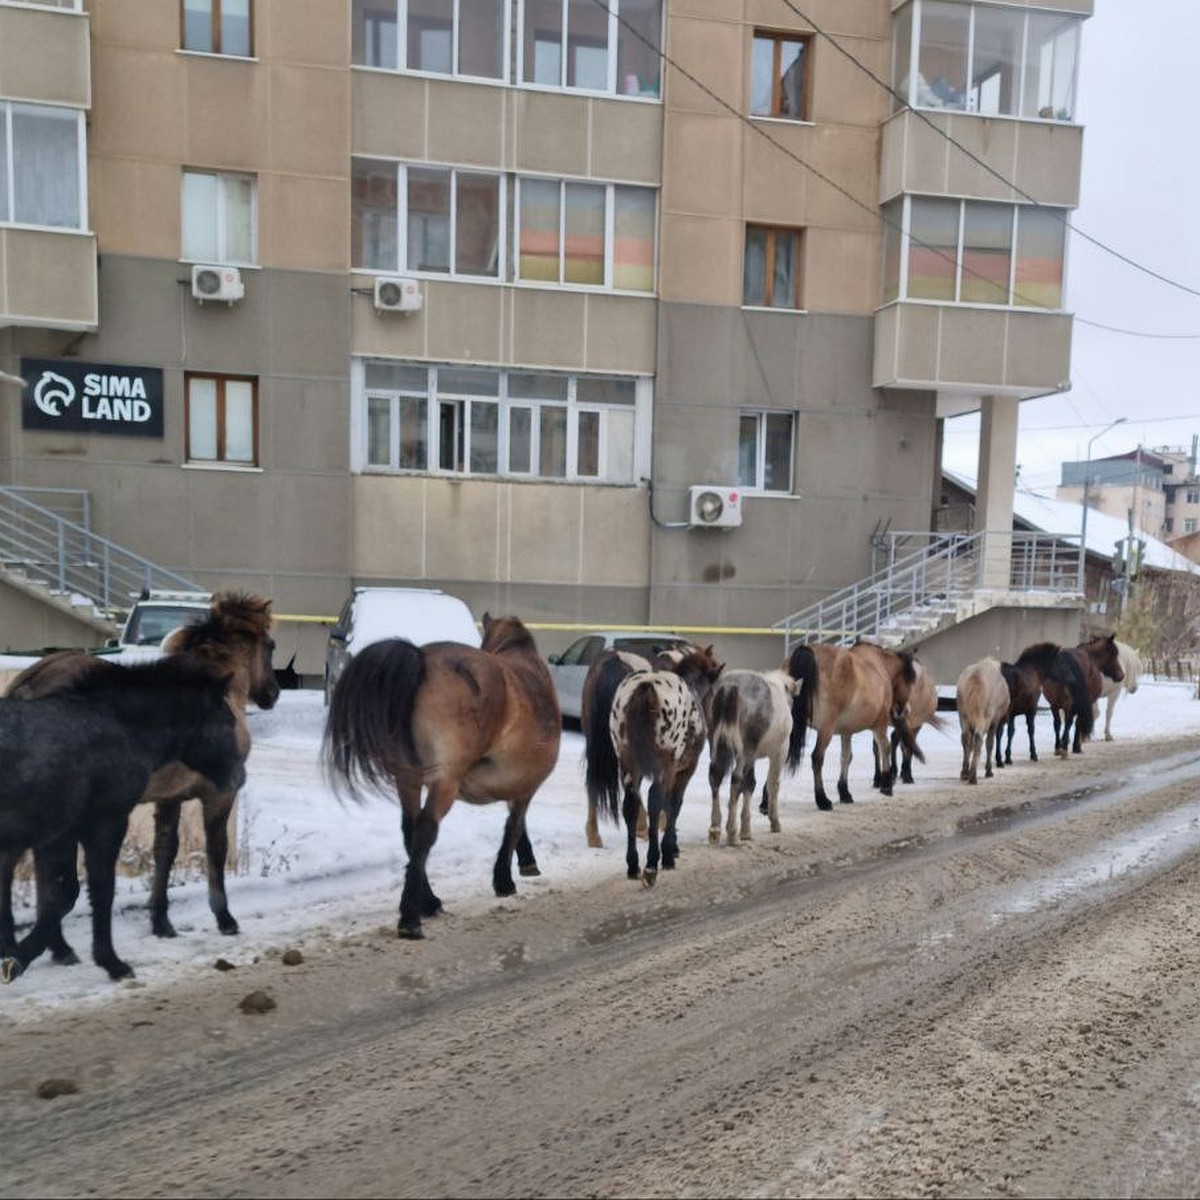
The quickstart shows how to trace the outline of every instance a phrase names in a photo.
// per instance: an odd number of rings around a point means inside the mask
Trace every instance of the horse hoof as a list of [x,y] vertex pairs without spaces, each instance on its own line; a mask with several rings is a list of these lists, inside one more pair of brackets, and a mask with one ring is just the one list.
[[599,836],[593,835],[588,835],[587,842],[587,846],[590,848],[603,849],[603,841]]
[[66,952],[53,954],[51,959],[56,965],[65,966],[77,965],[81,962],[78,956],[73,950],[69,949]]
[[231,936],[239,934],[240,930],[237,921],[229,914],[225,914],[224,917],[217,917],[217,923],[219,932],[224,935]]
[[770,827],[770,831],[773,833],[777,833],[781,832],[781,823],[777,820],[771,822]]
[[519,875],[526,877],[535,877],[541,875],[540,869],[536,864],[519,865]]
[[408,926],[401,924],[397,926],[397,938],[407,940],[423,940],[425,936],[419,924],[414,926]]
[[709,843],[715,845],[719,844],[721,839],[719,829],[710,829],[708,835]]
[[170,921],[165,919],[152,921],[152,931],[154,935],[160,938],[173,938],[177,937],[177,933]]
[[8,957],[0,961],[0,983],[9,984],[24,973],[25,968],[16,958]]
[[819,810],[825,812],[832,811],[833,806],[831,801],[826,798],[818,798],[816,801],[816,805]]
[[761,815],[767,815],[769,811],[769,804],[766,802],[762,802],[759,807],[759,811]]
[[655,883],[657,875],[657,869],[653,869],[647,868],[643,873],[641,877],[643,885],[648,888],[653,887]]
[[105,969],[114,982],[129,978],[135,978],[135,971],[126,963],[120,960],[116,960],[111,964],[105,964]]

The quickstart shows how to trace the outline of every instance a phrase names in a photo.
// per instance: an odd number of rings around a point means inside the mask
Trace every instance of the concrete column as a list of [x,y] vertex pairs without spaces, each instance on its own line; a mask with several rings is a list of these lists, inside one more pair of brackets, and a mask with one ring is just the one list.
[[1019,400],[1014,397],[987,396],[982,399],[975,528],[984,534],[979,585],[985,588],[1007,589],[1010,584]]

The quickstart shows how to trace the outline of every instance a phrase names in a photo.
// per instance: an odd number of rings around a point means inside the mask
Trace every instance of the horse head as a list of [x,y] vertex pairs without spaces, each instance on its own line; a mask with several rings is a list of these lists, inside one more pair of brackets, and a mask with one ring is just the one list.
[[536,644],[532,633],[516,615],[493,617],[486,611],[481,618],[483,633],[481,647],[486,652],[498,654],[508,651],[531,651],[536,654]]
[[1097,635],[1086,644],[1086,648],[1100,672],[1116,682],[1123,682],[1125,675],[1120,659],[1120,652],[1114,635]]

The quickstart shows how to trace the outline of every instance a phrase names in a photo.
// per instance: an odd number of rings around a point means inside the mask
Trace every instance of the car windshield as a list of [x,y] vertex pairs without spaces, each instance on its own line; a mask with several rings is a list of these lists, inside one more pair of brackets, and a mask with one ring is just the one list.
[[652,657],[661,651],[685,644],[682,640],[671,636],[654,638],[650,637],[642,637],[624,638],[616,641],[615,647],[620,650],[630,651],[648,657]]

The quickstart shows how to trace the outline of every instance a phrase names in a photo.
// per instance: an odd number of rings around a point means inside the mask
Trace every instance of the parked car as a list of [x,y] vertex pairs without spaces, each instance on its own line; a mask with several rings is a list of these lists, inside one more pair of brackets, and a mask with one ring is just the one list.
[[325,664],[325,700],[327,704],[341,673],[351,658],[366,646],[388,638],[403,637],[420,646],[435,641],[455,641],[476,647],[481,645],[480,632],[468,606],[459,598],[439,589],[393,587],[355,587],[347,599],[328,635]]
[[211,595],[203,592],[147,591],[130,609],[118,638],[110,640],[107,646],[115,653],[111,656],[123,662],[151,660],[161,655],[160,645],[164,637],[179,627],[199,622],[207,618],[210,612]]
[[644,632],[636,633],[609,631],[594,631],[581,636],[560,655],[552,654],[548,656],[549,671],[554,682],[563,716],[577,721],[581,715],[581,697],[584,680],[591,665],[602,652],[608,649],[627,650],[650,659],[655,653],[677,646],[687,646],[691,644],[686,638],[667,632]]

